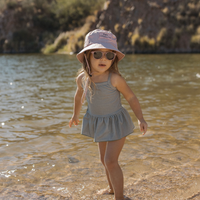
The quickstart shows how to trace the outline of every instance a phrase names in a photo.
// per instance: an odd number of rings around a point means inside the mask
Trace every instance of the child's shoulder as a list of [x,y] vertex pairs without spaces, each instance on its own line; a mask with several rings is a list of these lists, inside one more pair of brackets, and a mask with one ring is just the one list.
[[111,78],[110,81],[111,79],[111,84],[115,87],[117,87],[118,83],[119,85],[120,83],[125,81],[125,80],[121,75],[121,74],[116,73],[112,72],[111,74]]
[[116,79],[120,78],[121,76],[122,78],[121,74],[115,72],[111,72],[111,78]]
[[84,76],[84,72],[82,72],[76,77],[76,81],[77,85],[82,86],[82,82],[85,75]]

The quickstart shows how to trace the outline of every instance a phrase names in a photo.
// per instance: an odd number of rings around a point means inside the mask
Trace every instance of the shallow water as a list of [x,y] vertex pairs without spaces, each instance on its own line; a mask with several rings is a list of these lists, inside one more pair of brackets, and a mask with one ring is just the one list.
[[[90,138],[80,135],[81,125],[68,129],[68,123],[72,114],[73,98],[76,86],[74,78],[80,66],[74,55],[52,55],[29,54],[25,55],[0,55],[0,178],[0,199],[86,199],[90,200],[99,199],[113,199],[113,196],[99,196],[95,194],[98,190],[107,186],[104,170],[99,160],[97,145]],[[168,199],[172,200],[179,199],[200,199],[200,108],[200,54],[164,54],[162,55],[128,55],[118,64],[121,72],[138,98],[142,107],[144,116],[149,126],[148,133],[142,137],[135,117],[126,101],[122,98],[123,105],[129,112],[136,126],[134,133],[127,137],[126,143],[120,156],[120,163],[124,172],[125,186],[125,194],[132,199]],[[85,112],[86,105],[84,105],[81,113],[80,122]]]

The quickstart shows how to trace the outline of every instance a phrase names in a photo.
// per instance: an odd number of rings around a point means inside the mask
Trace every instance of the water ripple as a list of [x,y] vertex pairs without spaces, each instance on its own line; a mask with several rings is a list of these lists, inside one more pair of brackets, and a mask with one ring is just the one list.
[[[104,199],[104,197],[96,196],[96,192],[103,187],[107,187],[104,170],[99,160],[97,145],[89,138],[80,135],[81,125],[68,129],[68,123],[73,111],[73,98],[76,87],[74,78],[80,66],[74,55],[50,55],[32,54],[22,55],[0,55],[0,94],[1,98],[0,111],[0,163],[1,195],[6,199],[22,198],[27,199],[59,199],[63,198],[70,199]],[[127,137],[126,143],[120,157],[120,161],[125,177],[125,194],[134,199],[149,199],[153,196],[155,200],[163,198],[168,199],[184,199],[198,196],[200,185],[200,173],[199,169],[200,159],[200,134],[199,114],[200,110],[199,77],[200,57],[195,54],[178,54],[174,55],[128,55],[119,63],[119,68],[131,88],[137,96],[141,104],[144,115],[149,125],[149,129],[146,135],[142,137],[137,125],[133,134]],[[136,126],[137,120],[126,101],[123,97],[122,104],[129,112]],[[81,122],[86,109],[87,105],[84,105],[79,117]]]

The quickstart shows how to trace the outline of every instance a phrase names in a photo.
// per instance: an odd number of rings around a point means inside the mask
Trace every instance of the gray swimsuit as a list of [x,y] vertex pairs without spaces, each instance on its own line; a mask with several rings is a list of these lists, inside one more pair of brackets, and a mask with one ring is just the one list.
[[132,120],[129,114],[125,108],[123,108],[121,104],[120,93],[110,82],[111,73],[109,73],[108,80],[105,82],[95,83],[95,88],[92,87],[94,94],[92,95],[92,99],[90,102],[90,93],[88,89],[86,97],[88,104],[88,108],[86,113],[83,118],[81,134],[94,138],[94,142],[110,141],[117,140],[122,138],[132,133],[134,128]]

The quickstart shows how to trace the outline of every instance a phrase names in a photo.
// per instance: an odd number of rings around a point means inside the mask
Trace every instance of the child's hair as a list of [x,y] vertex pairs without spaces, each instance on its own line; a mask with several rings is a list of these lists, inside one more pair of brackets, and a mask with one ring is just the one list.
[[[77,79],[77,78],[80,74],[84,72],[84,76],[82,80],[82,86],[86,86],[84,85],[87,84],[87,77],[89,81],[88,82],[88,87],[91,94],[92,94],[92,92],[91,85],[93,84],[95,88],[95,85],[93,81],[92,81],[90,76],[89,75],[89,70],[87,66],[87,62],[86,61],[84,56],[84,58],[82,68],[78,71],[76,79]],[[107,70],[110,72],[116,73],[117,74],[121,76],[121,73],[119,72],[118,65],[118,57],[116,56],[109,69]],[[91,66],[90,61],[90,55],[92,50],[89,50],[85,52],[87,60],[88,60],[89,66]]]

